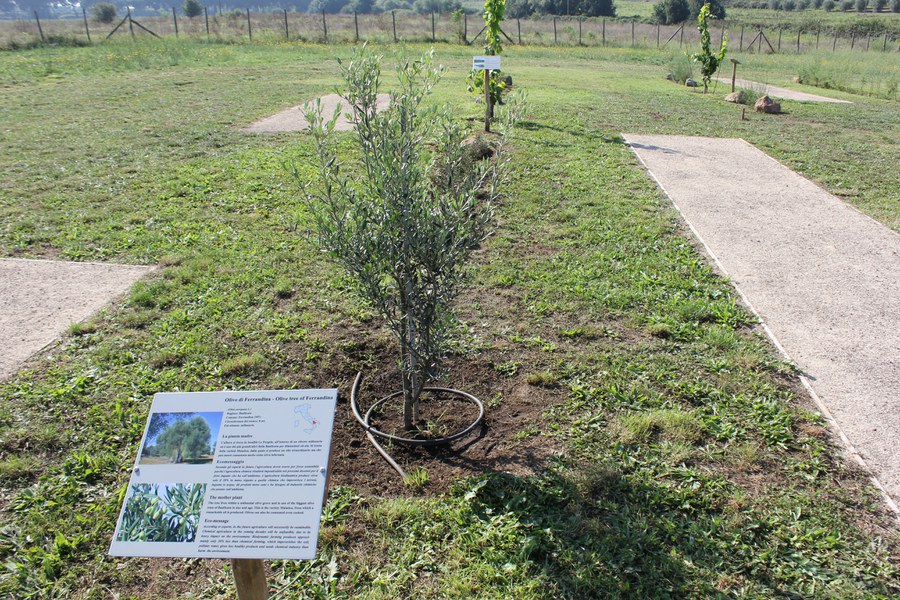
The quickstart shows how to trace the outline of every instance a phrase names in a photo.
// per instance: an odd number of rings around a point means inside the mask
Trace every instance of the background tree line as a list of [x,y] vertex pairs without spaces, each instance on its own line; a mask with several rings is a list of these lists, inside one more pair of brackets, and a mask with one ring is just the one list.
[[654,5],[653,12],[654,21],[661,24],[667,25],[681,23],[687,21],[696,21],[704,4],[709,4],[711,18],[724,19],[726,15],[725,5],[719,0],[661,0]]

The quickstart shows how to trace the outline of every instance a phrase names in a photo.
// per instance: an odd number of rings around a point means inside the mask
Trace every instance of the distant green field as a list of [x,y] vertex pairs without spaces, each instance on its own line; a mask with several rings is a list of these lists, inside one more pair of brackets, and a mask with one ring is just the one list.
[[651,19],[653,12],[653,7],[655,3],[651,1],[621,0],[615,2],[617,18],[637,17],[643,19]]

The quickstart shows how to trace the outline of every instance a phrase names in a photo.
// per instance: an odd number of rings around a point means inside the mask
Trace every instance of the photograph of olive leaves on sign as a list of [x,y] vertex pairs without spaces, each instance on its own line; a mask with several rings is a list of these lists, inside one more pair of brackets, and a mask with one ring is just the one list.
[[124,542],[194,542],[196,535],[203,501],[207,484],[132,484],[130,490],[131,494],[125,506],[120,529],[116,540]]

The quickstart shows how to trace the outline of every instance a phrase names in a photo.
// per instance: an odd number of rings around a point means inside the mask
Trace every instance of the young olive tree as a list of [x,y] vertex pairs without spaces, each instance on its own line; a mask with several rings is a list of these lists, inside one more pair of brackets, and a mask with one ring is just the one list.
[[293,172],[301,183],[320,247],[348,272],[357,290],[379,312],[399,342],[404,406],[404,425],[407,431],[416,431],[419,399],[426,381],[435,374],[445,351],[451,312],[450,305],[460,285],[463,267],[474,249],[489,235],[493,201],[497,198],[504,164],[502,135],[491,160],[473,160],[463,144],[464,134],[446,106],[426,105],[424,100],[440,78],[441,69],[433,67],[431,54],[419,60],[403,60],[397,70],[399,89],[390,94],[390,107],[378,113],[375,102],[381,85],[380,58],[362,49],[341,70],[348,89],[343,96],[350,106],[348,116],[354,125],[359,152],[359,163],[349,164],[340,159],[333,133],[338,114],[326,121],[319,106],[306,113],[317,147],[318,163],[316,168],[320,185],[308,182],[296,166]]
[[704,94],[708,89],[708,85],[712,77],[718,69],[725,56],[726,52],[727,38],[723,33],[721,48],[717,54],[713,54],[711,47],[711,42],[709,29],[707,20],[710,18],[710,9],[709,4],[704,4],[698,16],[698,30],[700,34],[700,52],[693,54],[691,57],[694,61],[699,63],[704,87]]

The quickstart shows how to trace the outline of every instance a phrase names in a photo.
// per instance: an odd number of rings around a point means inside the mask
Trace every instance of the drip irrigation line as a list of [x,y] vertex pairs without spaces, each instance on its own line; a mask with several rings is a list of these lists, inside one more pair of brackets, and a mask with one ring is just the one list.
[[478,410],[478,415],[472,423],[463,429],[450,435],[436,438],[420,439],[401,436],[380,431],[371,425],[371,417],[378,408],[397,397],[403,395],[402,391],[395,392],[376,401],[363,416],[360,411],[357,398],[362,379],[362,372],[358,372],[351,390],[350,402],[353,415],[365,431],[369,440],[375,448],[382,456],[401,477],[406,478],[406,473],[402,468],[388,453],[376,438],[415,446],[430,447],[449,444],[468,435],[482,423],[484,415],[484,407],[482,402],[471,394],[450,388],[436,387],[425,387],[421,391],[447,393],[461,398],[475,405]]

